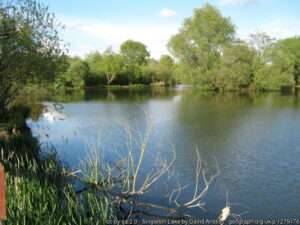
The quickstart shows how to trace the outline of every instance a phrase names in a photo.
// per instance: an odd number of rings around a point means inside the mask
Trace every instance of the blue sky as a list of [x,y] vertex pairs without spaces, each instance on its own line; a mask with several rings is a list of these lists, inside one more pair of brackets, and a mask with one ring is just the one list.
[[93,50],[104,51],[107,47],[111,47],[116,51],[122,42],[128,39],[131,39],[144,42],[147,46],[153,57],[157,58],[162,54],[168,53],[166,46],[169,39],[180,27],[184,18],[191,16],[194,8],[200,7],[207,2],[212,4],[219,8],[224,16],[229,17],[236,26],[238,36],[246,40],[249,34],[257,31],[266,32],[271,36],[277,38],[284,38],[290,36],[300,35],[300,0],[40,0],[44,3],[49,6],[50,10],[55,13],[57,17],[66,27],[62,34],[63,39],[69,44],[70,54],[82,56]]

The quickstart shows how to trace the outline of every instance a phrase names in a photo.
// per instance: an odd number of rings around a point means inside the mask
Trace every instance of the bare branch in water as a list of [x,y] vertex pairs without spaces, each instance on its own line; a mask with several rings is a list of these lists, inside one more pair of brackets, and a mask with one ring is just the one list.
[[[196,208],[206,211],[205,206],[204,198],[213,182],[219,174],[219,165],[215,159],[216,170],[214,174],[209,176],[200,155],[198,149],[196,149],[196,162],[195,177],[192,198],[182,202],[182,197],[187,189],[192,184],[185,184],[181,185],[178,178],[174,173],[174,166],[176,159],[176,150],[174,146],[171,146],[171,157],[165,159],[157,154],[156,162],[149,171],[144,174],[142,169],[145,164],[146,154],[148,154],[148,146],[153,128],[152,120],[148,119],[147,128],[143,136],[137,135],[136,130],[129,126],[124,126],[126,137],[127,156],[115,162],[112,166],[105,162],[99,150],[95,149],[87,159],[83,167],[82,171],[67,172],[63,175],[79,180],[86,186],[76,193],[80,194],[92,188],[103,194],[108,195],[112,198],[112,203],[126,214],[126,218],[134,217],[140,215],[151,217],[169,218],[178,219],[189,217],[189,214],[182,214],[182,212],[188,212],[189,209]],[[169,205],[162,205],[151,202],[142,201],[140,197],[151,193],[152,187],[163,180],[174,181],[177,185],[169,190],[165,198]],[[137,136],[142,138],[137,140]],[[158,210],[159,214],[154,213]]]

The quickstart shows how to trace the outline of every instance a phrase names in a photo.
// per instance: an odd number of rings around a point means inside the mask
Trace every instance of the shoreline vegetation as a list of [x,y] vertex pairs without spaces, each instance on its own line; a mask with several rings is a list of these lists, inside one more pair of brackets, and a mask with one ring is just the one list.
[[[175,159],[175,155],[170,159],[159,163],[152,174],[148,174],[146,180],[140,180],[139,172],[144,160],[150,133],[146,133],[139,149],[137,161],[132,158],[133,149],[129,149],[126,161],[120,161],[112,167],[96,157],[86,163],[84,174],[78,171],[70,171],[62,166],[53,149],[42,153],[39,141],[33,137],[25,122],[30,113],[28,106],[23,106],[23,96],[40,103],[44,100],[38,92],[45,94],[68,90],[78,91],[85,88],[126,89],[142,89],[148,87],[169,87],[178,84],[189,84],[203,90],[212,90],[217,92],[234,91],[288,91],[299,87],[300,65],[300,37],[293,37],[282,40],[275,40],[263,33],[252,34],[247,41],[236,39],[235,28],[230,19],[223,17],[218,9],[208,4],[194,11],[194,16],[186,19],[178,33],[172,37],[168,45],[172,56],[164,55],[158,60],[150,58],[150,53],[143,43],[131,40],[125,41],[116,53],[110,48],[101,53],[96,51],[89,54],[84,58],[67,56],[65,46],[60,39],[58,30],[62,28],[52,14],[48,12],[48,8],[34,0],[0,2],[0,151],[0,160],[6,169],[8,225],[35,224],[105,224],[109,221],[121,219],[135,218],[141,215],[151,217],[159,216],[164,217],[170,213],[174,219],[181,219],[186,217],[178,212],[195,208],[204,210],[203,196],[207,193],[219,172],[217,165],[215,174],[209,177],[205,174],[199,154],[195,174],[196,185],[193,198],[186,202],[177,202],[183,187],[175,187],[177,195],[167,207],[139,201],[139,197],[147,193],[152,185],[170,171]],[[220,225],[231,215],[226,207],[226,217],[221,216]],[[84,184],[84,189],[76,190],[76,181]],[[132,137],[132,131],[128,128],[124,130]],[[112,176],[112,170],[116,171],[117,176]],[[156,215],[157,210],[165,214]]]
[[[78,170],[71,170],[62,164],[56,155],[55,150],[50,147],[43,151],[38,140],[33,137],[24,120],[28,114],[27,108],[23,115],[17,114],[23,119],[11,123],[12,127],[7,129],[7,139],[0,138],[0,159],[6,169],[7,197],[7,211],[8,217],[7,224],[46,224],[68,224],[108,224],[133,220],[138,223],[146,219],[159,218],[163,219],[182,220],[189,218],[188,214],[182,211],[196,208],[205,211],[204,197],[220,172],[216,161],[215,171],[206,171],[199,154],[197,152],[197,168],[195,172],[195,184],[193,198],[184,201],[179,199],[183,191],[181,186],[177,186],[166,191],[165,201],[169,204],[158,204],[142,198],[148,195],[159,180],[166,179],[170,182],[174,182],[177,178],[172,174],[174,163],[176,159],[176,154],[174,148],[172,155],[164,159],[158,155],[152,168],[145,176],[141,174],[142,167],[148,155],[148,144],[152,131],[152,124],[150,118],[142,140],[135,139],[137,130],[124,125],[123,129],[127,136],[128,153],[111,163],[106,162],[102,159],[100,150],[91,151]],[[16,129],[17,123],[22,121],[22,125]],[[138,149],[132,148],[134,144],[138,144]]]
[[[61,164],[55,153],[55,149],[46,152],[42,152],[38,140],[32,136],[30,129],[25,125],[25,121],[27,114],[21,115],[19,110],[18,116],[23,119],[11,123],[12,127],[7,127],[5,130],[1,129],[2,132],[6,132],[5,139],[0,135],[1,162],[5,166],[6,178],[7,211],[8,219],[5,224],[19,225],[28,224],[105,224],[107,220],[111,220],[116,219],[114,209],[110,204],[106,196],[98,196],[94,190],[88,190],[82,194],[78,194],[72,180],[67,174],[66,169]],[[22,122],[23,126],[15,127],[19,122]]]

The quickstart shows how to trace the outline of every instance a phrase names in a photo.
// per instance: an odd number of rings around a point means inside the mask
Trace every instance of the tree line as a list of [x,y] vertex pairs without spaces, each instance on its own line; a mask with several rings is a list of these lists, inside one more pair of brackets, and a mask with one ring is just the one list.
[[235,26],[229,18],[224,17],[218,9],[210,4],[206,4],[201,8],[195,9],[192,17],[185,19],[178,33],[171,38],[168,44],[168,48],[172,56],[166,55],[161,56],[160,60],[151,59],[146,46],[140,42],[129,40],[122,44],[118,54],[109,49],[102,53],[96,52],[90,53],[83,59],[77,57],[73,58],[68,57],[68,64],[65,72],[56,78],[56,85],[62,87],[82,87],[100,85],[113,85],[150,84],[157,83],[165,85],[171,85],[177,83],[186,83],[194,85],[206,90],[225,91],[237,91],[242,89],[251,90],[280,90],[286,88],[292,88],[298,85],[300,73],[300,37],[293,37],[281,40],[273,39],[263,32],[251,34],[247,41],[237,38]]
[[86,57],[82,59],[78,57],[67,57],[67,68],[61,75],[57,76],[55,83],[56,87],[79,88],[103,85],[126,85],[143,84],[147,85],[155,83],[165,85],[172,85],[174,82],[172,75],[173,75],[174,61],[169,55],[162,55],[159,60],[151,59],[150,54],[146,47],[143,43],[131,40],[127,40],[122,44],[118,53],[113,52],[110,48],[102,53],[96,51],[89,54]]

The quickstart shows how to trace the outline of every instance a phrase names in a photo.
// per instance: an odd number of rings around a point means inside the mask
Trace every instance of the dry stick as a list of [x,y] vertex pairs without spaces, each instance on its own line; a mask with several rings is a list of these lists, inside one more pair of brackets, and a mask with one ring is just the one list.
[[155,183],[165,174],[168,172],[173,165],[176,159],[176,153],[174,149],[173,150],[173,157],[171,161],[167,164],[163,165],[157,172],[153,172],[153,174],[152,175],[148,175],[143,184],[140,191],[143,192],[145,192]]
[[[144,160],[145,150],[146,152],[148,142],[150,137],[151,132],[153,127],[151,122],[148,124],[150,124],[149,128],[148,128],[145,136],[141,145],[141,151],[137,167],[136,166],[135,172],[133,178],[132,192],[135,193],[136,191],[136,184],[137,176],[138,176],[141,165]],[[141,193],[141,190],[140,191]]]
[[[179,216],[168,216],[160,215],[141,210],[134,210],[131,208],[130,210],[126,210],[125,207],[121,206],[120,205],[120,210],[127,215],[126,218],[127,219],[128,219],[133,215],[141,215],[150,217],[154,218],[152,217],[163,219],[169,219],[176,220],[185,219],[185,217]],[[152,205],[152,207],[155,207],[157,205]],[[161,208],[159,209],[167,209],[165,208],[159,207]]]
[[[204,188],[201,192],[194,195],[193,199],[183,205],[186,207],[189,208],[199,207],[203,209],[202,204],[198,201],[202,201],[201,200],[208,191],[209,188],[211,184],[219,174],[219,167],[217,162],[216,160],[217,172],[208,180],[207,181],[207,176],[204,169],[203,168],[201,173],[203,178],[203,179],[205,187]],[[199,174],[198,174],[199,176],[201,175]]]

